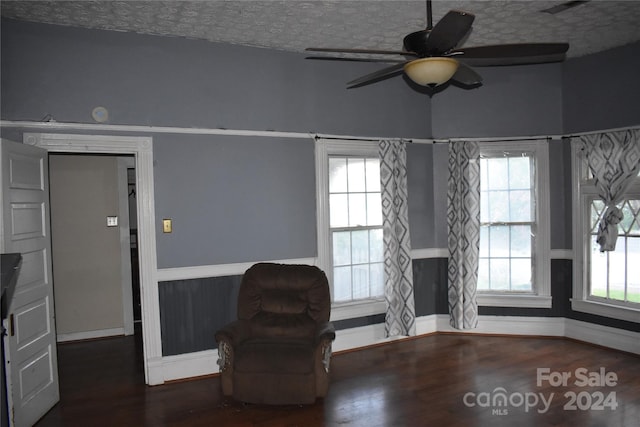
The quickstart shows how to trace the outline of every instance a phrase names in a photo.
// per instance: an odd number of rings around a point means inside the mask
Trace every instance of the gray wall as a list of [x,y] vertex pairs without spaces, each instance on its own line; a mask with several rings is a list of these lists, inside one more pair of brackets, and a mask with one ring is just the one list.
[[[400,77],[354,90],[345,90],[345,81],[381,66],[376,64],[312,61],[299,54],[190,40],[2,20],[2,120],[39,120],[50,113],[57,121],[91,123],[91,110],[98,105],[108,108],[112,124],[221,128],[423,138],[431,135],[429,97],[413,90]],[[167,235],[157,230],[158,266],[162,268],[315,256],[315,178],[312,140],[152,134],[154,141],[156,215],[158,223],[164,218],[174,219],[174,232]],[[419,211],[429,210],[431,201],[426,198],[412,205]],[[416,231],[423,236],[431,226],[416,218]],[[21,140],[21,132],[11,129],[2,132],[11,139]],[[422,152],[414,157],[420,168],[430,166],[429,162],[421,162]],[[412,185],[417,195],[425,183],[418,181]],[[420,244],[430,244],[428,237],[415,240]]]
[[565,134],[640,125],[640,110],[637,103],[640,98],[640,42],[596,54],[569,60],[563,66],[563,102],[564,130]]
[[174,136],[156,135],[154,139],[154,168],[157,217],[173,219],[173,233],[165,234],[157,227],[157,244],[158,266],[162,268],[310,257],[317,255],[315,191],[314,150],[313,140],[242,137],[183,135],[179,144],[175,143]]
[[432,97],[433,138],[465,137],[487,137],[561,134],[563,126],[562,95],[562,63],[534,65],[499,67],[477,67],[476,70],[483,76],[483,85],[477,89],[467,90],[452,86]]
[[111,123],[145,125],[288,131],[399,137],[427,137],[431,134],[428,97],[413,90],[399,77],[355,90],[345,90],[345,83],[353,78],[380,68],[379,64],[304,60],[304,54],[211,43],[203,41],[19,22],[2,19],[2,93],[1,108],[2,120],[40,120],[49,113],[60,122],[92,123],[91,112],[96,105],[108,108]]

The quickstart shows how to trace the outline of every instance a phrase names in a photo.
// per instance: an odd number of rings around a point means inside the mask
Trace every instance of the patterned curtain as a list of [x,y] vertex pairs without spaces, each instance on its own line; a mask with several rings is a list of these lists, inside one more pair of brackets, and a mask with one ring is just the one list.
[[456,141],[449,144],[449,153],[448,210],[447,208],[449,257],[448,266],[448,295],[451,326],[458,329],[471,329],[477,327],[478,318],[476,292],[477,286],[479,257],[480,217],[480,180],[479,147],[478,142],[469,142]]
[[410,244],[407,197],[407,179],[405,142],[399,141],[391,141],[383,140],[379,142],[381,190],[383,218],[384,252],[385,295],[388,306],[385,325],[386,337],[401,335],[415,335],[415,307],[413,287],[412,261],[410,253]]
[[628,130],[586,135],[579,137],[579,146],[585,154],[588,165],[593,175],[599,195],[605,203],[606,209],[598,227],[597,240],[601,252],[615,250],[616,242],[618,236],[617,225],[623,218],[623,212],[616,205],[622,200],[624,193],[634,178],[640,170],[640,129]]

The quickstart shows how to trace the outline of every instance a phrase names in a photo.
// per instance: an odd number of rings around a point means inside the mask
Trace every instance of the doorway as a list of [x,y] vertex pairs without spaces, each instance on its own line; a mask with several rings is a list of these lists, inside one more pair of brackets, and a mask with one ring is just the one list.
[[[137,263],[135,192],[135,161],[132,155],[114,155],[50,153],[49,158],[49,170],[52,250],[57,331],[57,342],[65,342],[134,334],[135,295],[140,296]],[[133,198],[134,210],[128,205]],[[133,183],[128,181],[133,170]]]
[[155,208],[153,178],[153,142],[151,137],[139,137],[100,135],[87,135],[44,133],[24,133],[23,138],[24,143],[46,149],[50,153],[73,153],[123,155],[133,155],[135,159],[136,179],[137,241],[139,258],[141,318],[142,339],[145,380],[148,385],[164,384],[159,305],[158,296],[155,220]]

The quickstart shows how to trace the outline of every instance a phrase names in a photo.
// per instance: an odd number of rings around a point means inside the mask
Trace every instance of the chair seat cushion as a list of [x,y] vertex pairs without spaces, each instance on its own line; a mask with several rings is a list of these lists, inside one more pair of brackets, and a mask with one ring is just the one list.
[[235,357],[235,365],[234,369],[238,372],[249,373],[271,373],[308,374],[314,371],[314,348],[310,341],[302,340],[282,340],[254,339],[243,342],[236,350]]

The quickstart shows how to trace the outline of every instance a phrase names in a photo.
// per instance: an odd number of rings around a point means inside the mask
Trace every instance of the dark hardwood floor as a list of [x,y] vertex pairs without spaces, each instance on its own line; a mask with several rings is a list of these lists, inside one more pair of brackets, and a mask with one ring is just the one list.
[[[140,340],[130,337],[58,345],[61,400],[36,426],[40,427],[57,426],[408,426],[622,426],[636,427],[640,425],[640,357],[565,339],[437,334],[334,355],[332,359],[332,381],[328,396],[312,405],[275,407],[243,404],[222,398],[218,376],[147,387],[144,383]],[[538,369],[548,368],[548,376],[538,383]],[[559,380],[570,373],[564,384]]]

